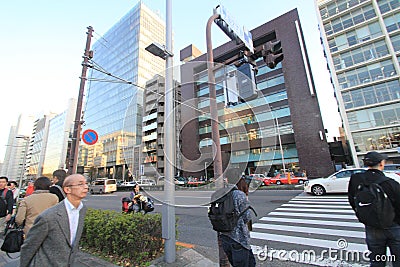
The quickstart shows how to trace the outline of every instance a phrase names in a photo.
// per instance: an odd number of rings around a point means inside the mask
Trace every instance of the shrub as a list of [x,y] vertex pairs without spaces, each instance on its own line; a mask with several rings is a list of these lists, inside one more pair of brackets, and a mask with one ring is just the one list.
[[161,220],[161,214],[148,214],[134,213],[126,214],[108,210],[98,210],[89,208],[85,218],[85,223],[80,245],[85,249],[92,250],[99,252],[104,256],[110,256],[121,259],[129,259],[130,263],[139,264],[153,259],[156,254],[160,252],[163,246]]

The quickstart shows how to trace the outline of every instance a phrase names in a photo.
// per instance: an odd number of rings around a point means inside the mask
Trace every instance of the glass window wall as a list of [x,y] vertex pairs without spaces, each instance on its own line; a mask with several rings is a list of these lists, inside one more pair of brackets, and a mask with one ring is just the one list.
[[346,92],[342,93],[342,96],[345,107],[347,109],[369,105],[393,100],[400,99],[400,85],[398,80],[388,82],[384,83],[378,85],[370,86],[359,89]]

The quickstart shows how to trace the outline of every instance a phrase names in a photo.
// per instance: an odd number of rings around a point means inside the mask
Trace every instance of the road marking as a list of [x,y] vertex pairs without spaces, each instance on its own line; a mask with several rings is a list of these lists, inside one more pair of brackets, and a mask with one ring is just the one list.
[[337,209],[348,209],[352,210],[351,206],[347,205],[348,206],[328,205],[319,205],[319,202],[318,205],[312,205],[300,204],[294,203],[290,203],[288,204],[284,204],[281,206],[288,207],[295,207],[312,208],[320,208]]
[[[308,246],[324,248],[331,248],[338,249],[337,240],[334,241],[330,240],[325,240],[312,238],[298,237],[283,235],[271,234],[255,232],[250,232],[250,237],[252,238],[271,241],[275,241],[294,244],[308,245]],[[347,243],[346,251],[358,251],[363,252],[367,250],[367,246],[364,244],[351,243]]]
[[319,220],[299,219],[292,218],[272,217],[263,217],[259,220],[264,221],[282,222],[293,223],[307,224],[318,225],[341,226],[348,227],[353,227],[362,228],[366,227],[361,223],[357,222],[334,221],[324,220]]
[[[346,201],[341,202],[339,201],[318,201],[318,204],[330,204],[341,205],[346,206],[344,205],[349,205],[348,201],[344,202]],[[289,201],[289,203],[299,203],[310,204],[314,204],[317,202],[313,201],[309,200],[311,201],[294,200],[290,200],[292,201]]]
[[285,212],[272,212],[267,215],[277,215],[281,216],[298,217],[316,217],[323,218],[330,217],[328,218],[347,219],[352,219],[357,220],[357,217],[354,215],[348,215],[326,214],[322,213],[308,214],[303,213]]
[[348,201],[348,198],[346,197],[317,197],[313,196],[305,197],[299,196],[292,199],[293,200],[314,200],[331,201]]
[[[296,226],[283,225],[271,224],[267,224],[255,223],[254,225],[253,223],[253,228],[265,229],[281,231],[285,231],[301,233],[305,233],[318,234],[335,236],[342,237],[346,237],[365,238],[365,232],[342,230],[335,229],[317,228],[306,227]],[[338,222],[336,222],[337,226]]]
[[185,242],[176,241],[176,245],[181,246],[187,248],[194,248],[195,246],[194,244],[184,243]]
[[[305,209],[299,208],[278,208],[275,210],[280,211],[294,211],[311,212],[318,212],[335,213],[347,213],[354,214],[354,212],[351,208],[351,210],[341,210],[331,209],[309,209],[303,208]],[[325,216],[327,216],[326,214]],[[304,214],[303,215],[304,217]]]

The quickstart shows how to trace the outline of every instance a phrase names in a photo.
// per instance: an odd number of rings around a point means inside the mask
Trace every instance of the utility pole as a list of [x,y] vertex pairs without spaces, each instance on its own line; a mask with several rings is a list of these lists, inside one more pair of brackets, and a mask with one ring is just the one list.
[[89,25],[87,35],[86,46],[83,58],[82,69],[80,86],[75,117],[74,124],[73,134],[70,152],[69,164],[68,169],[68,174],[72,174],[76,173],[77,169],[78,158],[79,146],[81,127],[83,122],[81,121],[83,100],[85,84],[87,78],[86,77],[88,62],[93,56],[93,51],[90,50],[91,40],[93,28]]

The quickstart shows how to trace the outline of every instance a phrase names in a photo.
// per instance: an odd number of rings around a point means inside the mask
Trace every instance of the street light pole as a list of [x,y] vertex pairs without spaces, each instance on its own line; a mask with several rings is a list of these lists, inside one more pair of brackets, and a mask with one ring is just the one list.
[[207,163],[209,162],[205,162],[205,178],[206,182],[208,180],[207,177],[208,179],[207,174]]
[[175,262],[176,256],[175,216],[175,209],[174,202],[175,189],[174,176],[176,152],[175,121],[174,101],[175,91],[173,87],[173,56],[171,52],[172,50],[172,0],[166,0],[166,50],[170,54],[166,56],[165,85],[165,115],[164,132],[165,166],[165,177],[166,181],[165,186],[165,197],[164,212],[162,215],[162,224],[163,236],[165,240],[164,251],[165,249],[165,262],[170,263]]
[[16,136],[17,139],[24,139],[25,143],[25,149],[23,158],[22,169],[20,174],[19,183],[19,188],[22,188],[22,183],[25,172],[25,168],[26,162],[27,153],[29,145],[29,139],[31,139],[27,136]]
[[[214,64],[213,51],[211,37],[211,27],[215,19],[216,19],[221,15],[217,14],[213,14],[209,19],[207,23],[206,30],[207,56],[208,84],[209,91],[210,109],[211,124],[212,134],[212,139],[214,143],[213,148],[213,154],[215,155],[213,163],[214,171],[214,178],[216,185],[216,189],[223,188],[224,184],[224,180],[222,176],[223,172],[220,140],[219,127],[218,112],[216,98],[215,82],[214,69]],[[218,246],[219,254],[219,263],[220,267],[230,266],[227,256],[224,251],[222,247],[222,242],[220,237],[220,233],[217,233]]]
[[282,163],[284,174],[286,174],[286,170],[284,160],[284,154],[282,144],[280,133],[279,123],[277,117],[275,117],[276,125],[277,132],[278,136],[279,143],[281,155]]

